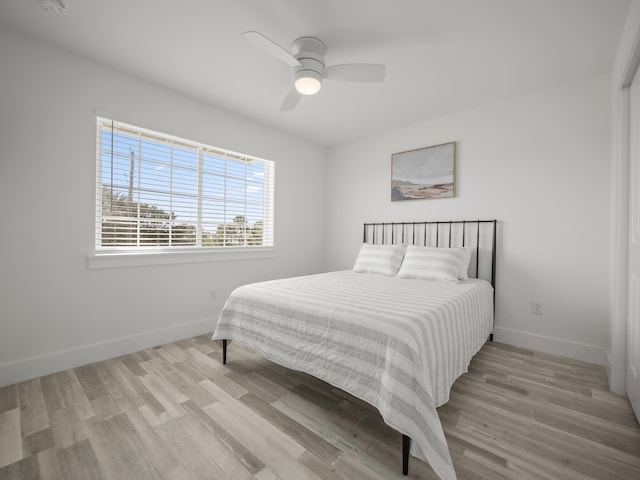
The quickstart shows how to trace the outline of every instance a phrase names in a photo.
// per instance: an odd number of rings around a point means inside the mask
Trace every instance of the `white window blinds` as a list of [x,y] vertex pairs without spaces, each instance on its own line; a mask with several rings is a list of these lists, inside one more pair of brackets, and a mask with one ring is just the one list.
[[239,247],[273,246],[274,186],[275,164],[271,161],[236,153],[107,119],[97,117],[96,251],[148,249],[152,250]]

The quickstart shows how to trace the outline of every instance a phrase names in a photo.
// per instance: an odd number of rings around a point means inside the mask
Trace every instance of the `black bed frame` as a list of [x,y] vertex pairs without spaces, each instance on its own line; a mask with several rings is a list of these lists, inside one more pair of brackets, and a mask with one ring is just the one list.
[[[471,247],[476,249],[471,262],[469,276],[477,278],[483,278],[491,283],[493,289],[493,312],[495,325],[495,288],[497,236],[497,220],[464,220],[409,222],[364,223],[363,242],[374,244],[407,244],[432,247]],[[409,454],[411,439],[406,435],[402,434],[402,469],[403,475],[408,475]],[[493,332],[489,337],[489,341],[493,341]]]
[[[373,244],[407,244],[434,247],[471,247],[475,250],[470,263],[469,277],[482,278],[490,282],[493,288],[493,309],[495,325],[495,292],[497,237],[497,220],[462,220],[440,221],[364,223],[363,242]],[[408,475],[408,467],[411,439],[406,435],[402,434],[402,475]],[[222,340],[223,352],[223,364],[226,364],[228,340]],[[489,337],[489,341],[493,341],[493,332]]]

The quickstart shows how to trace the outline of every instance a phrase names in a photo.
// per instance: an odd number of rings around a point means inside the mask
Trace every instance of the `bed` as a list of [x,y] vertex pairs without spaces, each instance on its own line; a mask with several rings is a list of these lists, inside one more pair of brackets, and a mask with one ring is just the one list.
[[455,479],[456,475],[436,408],[448,401],[450,389],[457,377],[467,371],[470,360],[492,335],[495,307],[496,220],[443,221],[364,224],[363,243],[352,269],[256,283],[239,287],[228,297],[212,338],[223,342],[223,363],[227,361],[227,341],[236,341],[259,352],[274,363],[310,374],[375,406],[387,424],[402,434],[402,470],[407,475],[409,453],[428,462],[441,479]]

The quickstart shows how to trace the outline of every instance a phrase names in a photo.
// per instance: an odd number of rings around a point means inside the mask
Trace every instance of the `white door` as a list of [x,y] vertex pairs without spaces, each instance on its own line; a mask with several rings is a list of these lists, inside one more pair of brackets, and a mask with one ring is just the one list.
[[635,76],[630,92],[630,153],[629,214],[629,274],[627,342],[627,364],[626,389],[637,418],[640,418],[640,68]]

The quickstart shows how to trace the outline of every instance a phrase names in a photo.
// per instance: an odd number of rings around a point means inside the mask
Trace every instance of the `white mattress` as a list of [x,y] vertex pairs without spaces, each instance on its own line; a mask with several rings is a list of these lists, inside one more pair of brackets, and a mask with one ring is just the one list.
[[488,282],[475,278],[456,285],[427,280],[406,279],[349,271],[339,271],[330,273],[263,282],[239,287],[229,297],[223,309],[213,336],[214,340],[234,340],[260,352],[268,358],[287,367],[306,372],[374,405],[388,425],[411,438],[411,454],[427,461],[442,479],[454,479],[455,475],[448,448],[436,408],[448,401],[450,389],[457,377],[466,371],[471,359],[485,342],[492,329],[493,315],[493,289]]

